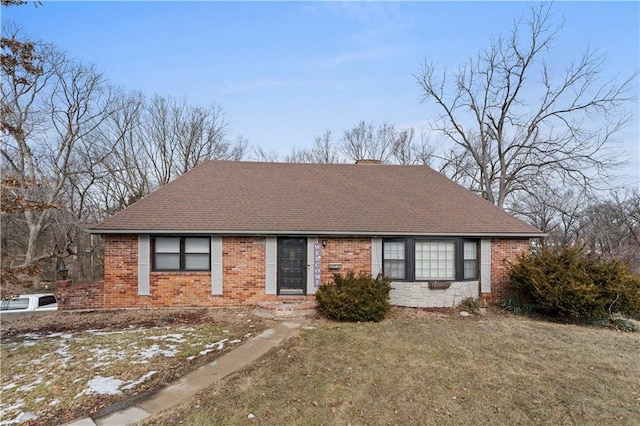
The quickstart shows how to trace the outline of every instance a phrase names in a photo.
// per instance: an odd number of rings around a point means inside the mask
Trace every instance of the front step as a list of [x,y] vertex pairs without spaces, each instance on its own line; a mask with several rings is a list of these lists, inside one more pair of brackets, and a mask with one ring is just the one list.
[[317,303],[314,301],[310,301],[302,299],[290,299],[288,300],[258,302],[255,309],[255,314],[261,318],[281,320],[296,319],[303,319],[309,316],[314,316],[317,312]]

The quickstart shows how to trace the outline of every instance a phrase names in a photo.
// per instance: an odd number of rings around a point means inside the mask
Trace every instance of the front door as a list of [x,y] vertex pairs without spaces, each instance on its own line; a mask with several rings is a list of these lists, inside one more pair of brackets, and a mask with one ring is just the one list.
[[278,269],[277,273],[278,279],[278,295],[305,295],[306,273],[307,268],[306,261],[306,238],[278,238]]

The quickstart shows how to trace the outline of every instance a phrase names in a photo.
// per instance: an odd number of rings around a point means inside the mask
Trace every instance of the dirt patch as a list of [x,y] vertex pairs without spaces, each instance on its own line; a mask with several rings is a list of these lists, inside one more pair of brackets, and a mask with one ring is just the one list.
[[259,324],[263,320],[253,317],[252,308],[185,308],[180,309],[134,309],[57,312],[51,314],[26,317],[11,321],[3,321],[0,337],[4,338],[30,332],[45,333],[82,331],[96,329],[106,331],[119,330],[134,327],[145,327],[187,324],[198,324],[216,322],[227,324],[238,324],[246,322],[246,318],[252,318],[254,324]]

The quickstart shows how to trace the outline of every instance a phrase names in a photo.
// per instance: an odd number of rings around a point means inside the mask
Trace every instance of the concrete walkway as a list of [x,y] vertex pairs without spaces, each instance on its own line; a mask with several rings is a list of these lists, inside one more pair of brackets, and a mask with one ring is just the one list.
[[231,374],[249,365],[265,354],[271,349],[293,335],[300,324],[288,322],[283,322],[251,339],[214,361],[195,370],[163,389],[122,409],[100,418],[94,419],[89,418],[79,419],[66,425],[71,426],[117,426],[134,425],[168,408],[179,404],[192,397],[198,392],[211,386]]

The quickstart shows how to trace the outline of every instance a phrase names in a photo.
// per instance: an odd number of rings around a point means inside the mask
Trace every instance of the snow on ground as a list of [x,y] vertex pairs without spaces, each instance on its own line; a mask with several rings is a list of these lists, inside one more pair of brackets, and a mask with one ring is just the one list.
[[[126,358],[130,363],[139,364],[150,363],[154,357],[176,357],[181,347],[200,346],[205,348],[198,355],[187,357],[188,361],[215,351],[222,351],[226,344],[237,344],[243,340],[238,339],[230,340],[226,338],[212,343],[205,344],[206,337],[200,336],[194,339],[194,327],[186,327],[166,334],[152,334],[158,330],[136,329],[108,332],[97,330],[86,330],[77,334],[67,333],[29,333],[21,335],[22,341],[2,343],[3,349],[13,352],[26,346],[31,347],[41,344],[53,345],[52,350],[32,352],[39,355],[24,359],[17,367],[29,372],[28,374],[15,374],[8,379],[4,376],[5,382],[0,384],[0,426],[15,424],[34,418],[39,414],[28,411],[31,407],[25,406],[25,400],[35,388],[42,388],[43,377],[58,373],[46,372],[53,365],[60,366],[70,373],[77,369],[81,377],[71,380],[75,385],[86,381],[86,387],[76,394],[76,398],[86,395],[114,395],[134,389],[154,376],[158,371],[148,371],[136,380],[123,380],[109,373],[109,366]],[[65,403],[64,398],[60,399],[60,395],[51,395],[52,398],[39,397],[31,402],[43,407],[54,407]],[[111,336],[104,344],[96,343],[95,336]],[[132,341],[130,333],[139,333],[140,338],[136,337]],[[48,386],[54,383],[54,379],[44,383]],[[247,333],[244,337],[249,337],[254,333]],[[222,332],[228,334],[228,329]]]

